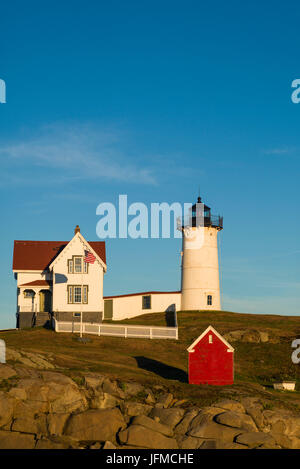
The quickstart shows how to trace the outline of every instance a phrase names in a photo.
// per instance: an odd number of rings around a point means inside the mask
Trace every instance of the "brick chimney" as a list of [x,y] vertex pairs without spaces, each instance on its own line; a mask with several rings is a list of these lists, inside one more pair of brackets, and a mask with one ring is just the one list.
[[76,225],[74,232],[75,236],[79,231],[80,233],[80,229],[79,225]]

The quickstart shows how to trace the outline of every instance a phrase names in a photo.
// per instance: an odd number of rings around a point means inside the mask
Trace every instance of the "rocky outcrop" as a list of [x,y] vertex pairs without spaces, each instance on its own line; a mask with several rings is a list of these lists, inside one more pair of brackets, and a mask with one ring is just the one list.
[[232,399],[220,400],[212,405],[200,408],[192,404],[186,399],[178,399],[162,386],[145,387],[138,383],[117,381],[97,373],[83,373],[72,378],[61,371],[43,368],[43,362],[34,367],[18,361],[15,357],[8,365],[0,365],[0,449],[66,449],[70,448],[111,449],[141,448],[162,449],[233,449],[274,448],[300,449],[300,417],[287,410],[281,409],[267,409],[265,403],[258,398],[244,397],[239,401]]
[[[270,338],[268,332],[254,329],[245,329],[241,330],[234,330],[224,334],[224,338],[228,341],[231,342],[238,341],[243,342],[258,343],[262,343],[269,342]],[[277,341],[275,337],[273,337],[271,342],[275,342]]]

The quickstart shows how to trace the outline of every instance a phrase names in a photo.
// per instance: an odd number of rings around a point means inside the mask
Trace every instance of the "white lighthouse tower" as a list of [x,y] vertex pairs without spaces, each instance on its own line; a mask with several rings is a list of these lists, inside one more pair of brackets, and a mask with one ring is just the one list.
[[211,215],[211,208],[201,202],[201,197],[198,197],[197,203],[191,207],[189,215],[183,218],[179,228],[182,232],[182,268],[181,291],[181,310],[221,310],[219,274],[218,249],[218,232],[223,229],[223,217]]

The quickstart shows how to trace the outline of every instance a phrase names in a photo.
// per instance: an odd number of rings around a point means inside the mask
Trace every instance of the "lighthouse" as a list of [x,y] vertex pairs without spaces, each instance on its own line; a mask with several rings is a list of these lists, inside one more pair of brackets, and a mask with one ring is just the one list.
[[181,310],[221,310],[219,271],[218,248],[218,232],[223,229],[223,217],[211,214],[211,208],[201,202],[201,197],[198,197],[197,202],[189,210],[189,214],[182,218],[179,228],[182,232],[182,256],[181,299]]

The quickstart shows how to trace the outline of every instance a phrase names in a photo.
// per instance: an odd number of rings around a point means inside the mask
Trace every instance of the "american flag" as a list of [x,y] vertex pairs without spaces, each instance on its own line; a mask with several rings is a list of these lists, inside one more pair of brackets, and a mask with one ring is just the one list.
[[92,253],[86,250],[85,249],[85,253],[84,262],[87,263],[93,264],[95,262],[96,258]]

